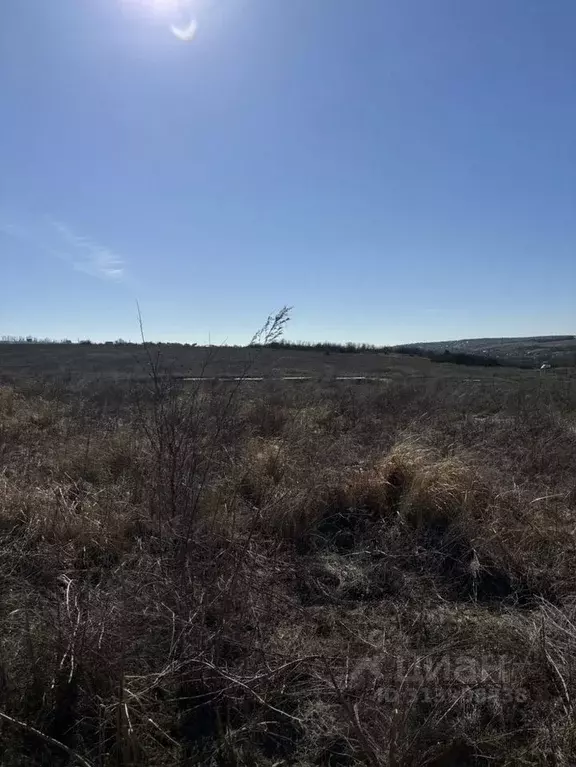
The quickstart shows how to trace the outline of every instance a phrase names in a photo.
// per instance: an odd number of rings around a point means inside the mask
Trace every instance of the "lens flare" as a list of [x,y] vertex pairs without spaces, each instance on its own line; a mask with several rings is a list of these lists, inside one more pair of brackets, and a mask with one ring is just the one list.
[[198,23],[195,12],[201,10],[202,0],[120,0],[126,6],[138,7],[146,13],[155,17],[156,21],[166,25],[175,38],[183,42],[190,42],[195,38],[198,27]]
[[191,20],[186,27],[179,27],[172,24],[170,28],[175,37],[182,41],[187,42],[192,41],[196,34],[198,24],[195,20]]

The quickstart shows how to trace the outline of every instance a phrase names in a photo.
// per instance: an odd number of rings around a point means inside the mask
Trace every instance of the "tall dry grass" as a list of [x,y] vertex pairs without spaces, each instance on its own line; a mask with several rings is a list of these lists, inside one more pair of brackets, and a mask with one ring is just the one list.
[[319,385],[183,383],[149,355],[149,381],[136,386],[2,387],[0,396],[0,755],[4,765],[320,765],[572,764],[574,760],[574,578],[571,565],[575,523],[575,397],[566,390],[539,399],[529,386],[512,394],[507,386],[407,380],[389,385]]

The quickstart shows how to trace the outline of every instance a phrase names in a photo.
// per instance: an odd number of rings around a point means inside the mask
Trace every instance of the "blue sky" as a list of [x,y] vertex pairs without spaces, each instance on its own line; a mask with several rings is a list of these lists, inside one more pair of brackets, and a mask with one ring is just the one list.
[[[0,333],[98,339],[138,337],[135,302],[139,300],[150,339],[244,342],[272,311],[286,303],[294,307],[289,338],[385,343],[481,336],[576,333],[576,1],[567,0],[192,0],[177,7],[174,0],[2,0],[0,12],[0,253],[2,272]],[[169,28],[195,18],[199,31],[191,43],[179,41]]]

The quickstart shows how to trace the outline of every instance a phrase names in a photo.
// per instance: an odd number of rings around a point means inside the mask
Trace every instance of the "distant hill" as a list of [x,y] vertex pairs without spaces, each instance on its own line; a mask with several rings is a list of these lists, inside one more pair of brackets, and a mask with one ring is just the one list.
[[546,361],[557,366],[567,365],[571,366],[576,365],[576,335],[560,335],[558,336],[547,336],[464,339],[434,342],[430,342],[402,345],[403,350],[416,349],[438,353],[446,351],[453,353],[463,353],[479,355],[497,359],[501,362],[516,365],[536,365]]

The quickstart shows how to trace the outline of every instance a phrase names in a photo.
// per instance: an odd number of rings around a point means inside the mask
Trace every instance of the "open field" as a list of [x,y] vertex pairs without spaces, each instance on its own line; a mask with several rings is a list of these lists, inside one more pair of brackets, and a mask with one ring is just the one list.
[[[430,375],[432,364],[429,360],[405,355],[368,353],[364,354],[340,353],[327,355],[321,352],[289,349],[248,349],[244,347],[190,347],[179,345],[164,345],[151,348],[154,358],[158,352],[163,363],[179,376],[239,376],[249,364],[250,376],[312,375],[318,378],[328,378],[338,375],[354,375],[387,376],[391,373],[398,376]],[[69,378],[103,378],[129,379],[146,377],[146,355],[140,345],[110,346],[103,345],[17,344],[0,345],[0,375],[5,377],[34,376]],[[434,375],[444,375],[442,366],[434,365]]]
[[[207,350],[161,351],[177,377],[151,366],[141,348],[5,346],[0,349],[0,757],[1,765],[93,765],[330,766],[573,764],[576,759],[576,625],[574,557],[576,522],[576,381],[569,370],[547,373],[501,368],[471,368],[398,355],[331,355],[263,350],[250,362],[247,349],[221,350],[205,365]],[[310,375],[316,381],[186,382],[182,377],[201,375]],[[338,382],[336,375],[377,375],[387,381]]]
[[[321,380],[328,380],[340,376],[363,376],[402,379],[418,377],[431,378],[486,378],[507,381],[538,375],[537,365],[531,370],[504,366],[496,368],[433,362],[425,357],[390,352],[345,353],[328,353],[312,350],[233,347],[200,347],[163,344],[149,347],[153,358],[157,359],[177,377],[218,376],[241,376],[249,369],[249,375],[276,378],[284,376],[306,376]],[[69,382],[104,380],[121,381],[147,378],[148,357],[141,345],[17,344],[0,344],[0,380],[9,381],[19,379],[39,378]],[[576,365],[555,370],[555,376],[576,376]],[[525,362],[530,359],[530,354],[519,361]]]

